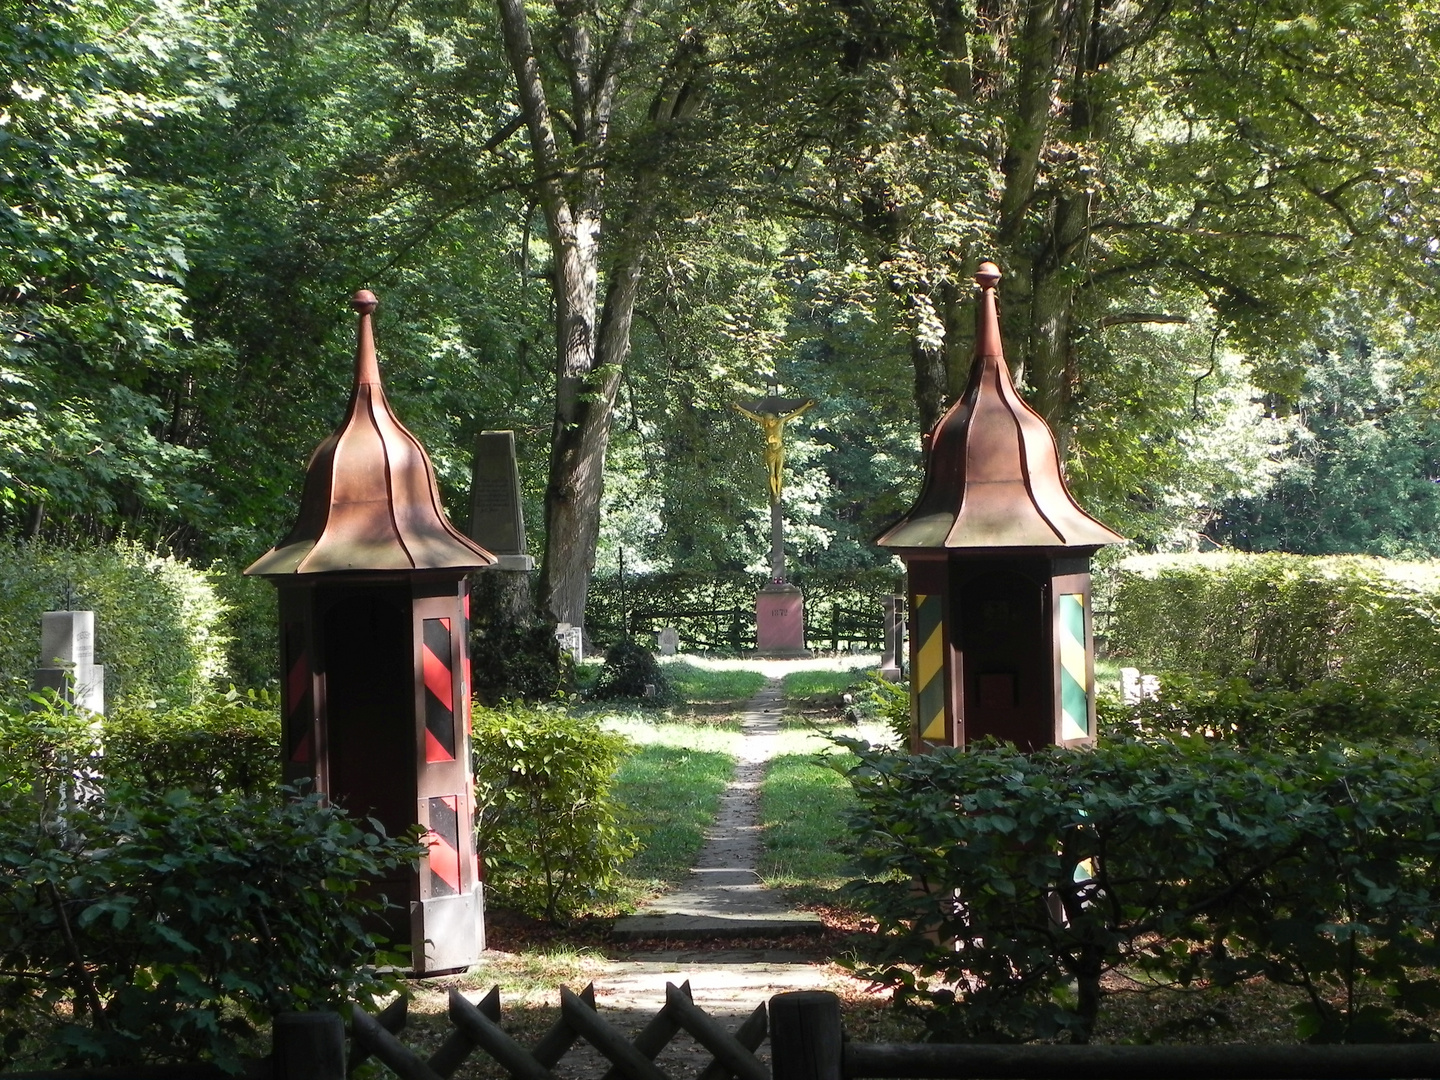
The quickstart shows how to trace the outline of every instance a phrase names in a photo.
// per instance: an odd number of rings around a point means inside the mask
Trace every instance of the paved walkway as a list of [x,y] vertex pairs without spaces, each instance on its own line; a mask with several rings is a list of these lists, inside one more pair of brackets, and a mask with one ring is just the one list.
[[777,894],[764,887],[756,869],[761,849],[759,810],[759,791],[767,761],[772,757],[784,707],[780,678],[772,677],[742,712],[742,740],[735,774],[721,797],[718,813],[686,883],[644,906],[637,914],[617,920],[612,933],[617,940],[648,939],[706,939],[750,937],[779,937],[824,930],[819,915],[791,910]]

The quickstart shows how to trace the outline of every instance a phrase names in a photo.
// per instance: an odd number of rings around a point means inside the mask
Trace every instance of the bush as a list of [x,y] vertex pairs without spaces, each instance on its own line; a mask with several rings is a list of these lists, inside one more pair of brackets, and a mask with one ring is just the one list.
[[1333,680],[1321,680],[1296,691],[1280,687],[1255,687],[1244,679],[1209,680],[1166,674],[1160,680],[1159,697],[1128,706],[1105,694],[1096,701],[1102,733],[1178,739],[1192,735],[1253,748],[1314,750],[1327,744],[1432,739],[1440,735],[1440,698],[1434,688],[1422,687],[1405,694]]
[[3,714],[9,747],[27,742],[42,753],[26,762],[0,756],[0,1067],[24,1058],[31,1065],[132,1065],[155,1060],[211,1060],[233,1071],[253,1029],[280,1011],[366,1003],[398,983],[367,965],[396,962],[367,927],[382,903],[361,897],[362,888],[419,857],[419,846],[371,833],[315,796],[288,799],[153,791],[113,783],[75,807],[72,768],[95,749],[93,726],[54,706],[27,715]]
[[864,880],[850,888],[879,924],[881,948],[861,973],[895,990],[897,1003],[921,1009],[934,1038],[957,1041],[1011,1041],[1067,1034],[1072,1041],[1087,1042],[1103,1004],[1105,973],[1122,966],[1153,990],[1187,987],[1200,977],[1224,986],[1259,974],[1304,991],[1296,1033],[1313,1041],[1407,1040],[1436,1034],[1423,1023],[1440,999],[1440,985],[1427,970],[1440,962],[1433,928],[1440,916],[1440,805],[1434,798],[1440,767],[1431,757],[1353,748],[1280,755],[1191,740],[1176,743],[1109,740],[1084,753],[1054,748],[1027,755],[996,745],[918,755],[885,754],[851,741],[862,762],[852,777],[861,808],[855,821]]
[[120,781],[157,791],[180,789],[216,794],[223,792],[251,794],[274,792],[282,782],[279,705],[268,694],[252,691],[245,695],[232,691],[225,695],[213,695],[199,704],[172,707],[127,704],[111,709],[103,721],[104,755],[101,767],[107,782]]
[[553,624],[540,623],[526,626],[506,625],[477,629],[471,638],[473,692],[480,701],[492,706],[507,700],[543,701],[552,699],[565,690],[569,675],[568,655],[561,652]]
[[1149,669],[1250,680],[1298,689],[1324,677],[1400,691],[1440,678],[1440,576],[1433,565],[1392,563],[1376,558],[1227,554],[1131,557],[1122,563],[1115,583],[1114,604],[1109,621],[1111,650]]
[[226,669],[228,679],[239,687],[257,689],[279,684],[279,639],[277,590],[271,582],[260,578],[246,577],[237,570],[211,572],[223,609],[226,646]]
[[0,679],[27,685],[39,660],[40,615],[45,611],[72,607],[96,611],[95,660],[106,667],[106,696],[111,702],[159,699],[173,703],[195,703],[227,681],[225,607],[216,592],[210,575],[179,560],[147,552],[137,544],[121,541],[113,545],[71,549],[39,543],[0,547]]
[[664,704],[675,700],[674,691],[662,667],[649,649],[632,640],[624,640],[610,646],[591,695],[598,700],[629,699],[645,699],[655,704]]
[[477,839],[487,870],[487,889],[499,903],[557,923],[579,912],[585,904],[607,899],[616,884],[620,866],[638,847],[632,832],[623,825],[612,793],[616,769],[630,745],[622,736],[604,731],[594,717],[576,716],[556,707],[535,707],[512,703],[497,708],[475,707],[472,744],[476,779]]
[[861,705],[863,713],[873,715],[884,724],[894,738],[896,747],[903,749],[908,748],[911,732],[911,692],[909,681],[891,682],[871,672],[857,698],[857,703]]

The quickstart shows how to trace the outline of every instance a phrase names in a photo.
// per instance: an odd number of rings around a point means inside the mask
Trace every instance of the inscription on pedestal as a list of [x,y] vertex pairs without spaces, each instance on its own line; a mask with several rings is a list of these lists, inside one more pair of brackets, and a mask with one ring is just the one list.
[[778,589],[766,589],[759,592],[756,599],[757,625],[757,649],[761,652],[804,652],[805,646],[803,596],[798,588],[786,587]]
[[470,537],[497,556],[525,557],[527,553],[514,435],[513,431],[485,431],[478,434],[472,464]]

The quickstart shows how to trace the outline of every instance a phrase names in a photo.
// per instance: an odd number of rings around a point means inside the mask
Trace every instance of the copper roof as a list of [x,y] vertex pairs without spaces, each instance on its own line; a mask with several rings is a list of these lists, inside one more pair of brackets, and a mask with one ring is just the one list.
[[309,462],[298,517],[288,536],[244,571],[250,575],[277,577],[345,572],[450,570],[460,574],[494,564],[496,557],[450,526],[442,508],[432,465],[422,445],[393,415],[381,385],[372,329],[372,315],[378,303],[373,293],[361,289],[351,301],[359,320],[354,386],[345,418],[337,430],[318,446]]
[[929,441],[924,488],[914,507],[876,540],[879,546],[895,549],[1021,549],[1094,548],[1125,539],[1082,510],[1069,493],[1061,471],[1056,441],[1046,422],[1018,395],[1003,355],[996,305],[997,266],[983,262],[975,278],[980,287],[975,353],[966,391],[936,424]]

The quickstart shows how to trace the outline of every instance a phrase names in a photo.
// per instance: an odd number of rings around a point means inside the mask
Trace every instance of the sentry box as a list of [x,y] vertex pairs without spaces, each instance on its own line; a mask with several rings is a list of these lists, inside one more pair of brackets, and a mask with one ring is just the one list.
[[1095,717],[1090,558],[1099,547],[1125,539],[1080,509],[1065,485],[1053,432],[1016,392],[1002,349],[996,303],[999,268],[984,262],[976,276],[979,292],[975,353],[966,391],[934,427],[927,440],[925,484],[915,506],[876,540],[896,553],[907,565],[912,703],[911,749],[918,752],[941,745],[962,746],[988,736],[1013,743],[1022,750],[1094,741]]
[[354,386],[345,419],[310,459],[297,520],[289,535],[244,572],[270,579],[278,588],[281,635],[282,749],[286,781],[304,781],[357,816],[374,816],[392,836],[422,825],[429,854],[416,869],[378,886],[392,904],[401,905],[390,931],[401,944],[410,943],[415,973],[430,974],[469,967],[484,949],[482,876],[475,843],[470,738],[467,574],[494,564],[497,558],[453,528],[443,513],[431,463],[419,441],[393,415],[381,385],[371,322],[376,297],[363,289],[352,302],[360,321]]

